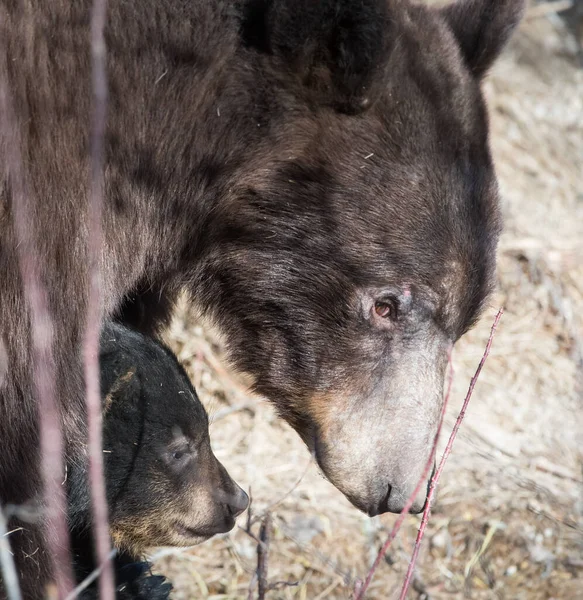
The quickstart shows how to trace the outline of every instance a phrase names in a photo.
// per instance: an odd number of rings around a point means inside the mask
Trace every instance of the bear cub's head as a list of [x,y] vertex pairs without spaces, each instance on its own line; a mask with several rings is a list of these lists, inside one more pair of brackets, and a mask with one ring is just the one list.
[[[154,546],[190,546],[232,529],[236,518],[248,505],[248,496],[231,478],[211,449],[208,416],[184,370],[170,351],[159,343],[119,325],[107,323],[102,332],[100,356],[103,426],[104,465],[111,536],[116,547],[137,555]],[[89,502],[89,489],[85,475],[73,477],[70,499],[71,515],[74,523],[86,518]]]

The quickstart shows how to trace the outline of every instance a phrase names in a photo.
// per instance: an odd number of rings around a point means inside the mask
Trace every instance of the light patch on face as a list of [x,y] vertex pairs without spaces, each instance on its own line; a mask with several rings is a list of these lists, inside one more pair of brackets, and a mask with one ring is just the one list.
[[[363,381],[348,388],[340,388],[313,397],[305,404],[317,434],[315,446],[318,462],[328,479],[358,507],[368,512],[387,502],[391,512],[398,508],[409,495],[420,477],[430,452],[441,406],[447,339],[430,323],[419,331],[415,342],[391,350],[391,368],[369,379],[368,385]],[[391,489],[391,499],[387,496]]]
[[134,518],[114,523],[109,528],[114,545],[117,549],[129,551],[137,556],[143,555],[151,548],[167,546],[174,547],[188,547],[197,545],[209,539],[212,535],[199,535],[193,530],[183,524],[184,515],[178,511],[166,510],[162,512],[155,512],[141,518]]
[[135,374],[135,369],[133,368],[126,373],[122,376],[117,379],[112,386],[109,392],[106,396],[104,402],[103,415],[107,414],[113,402],[115,396],[132,378]]
[[215,500],[210,489],[191,486],[182,493],[178,495],[164,483],[152,480],[149,485],[152,501],[149,511],[146,507],[142,512],[139,508],[136,514],[120,518],[112,517],[110,525],[112,538],[117,548],[130,550],[138,555],[142,554],[149,548],[163,546],[185,547],[197,545],[213,535],[206,532],[213,529],[219,516]]
[[184,433],[181,427],[177,425],[176,425],[172,427],[172,435],[174,439],[174,442],[181,442],[185,444],[189,443],[188,442],[188,439]]
[[[121,514],[113,508],[110,518],[110,531],[115,548],[128,550],[137,555],[144,555],[150,548],[163,546],[182,547],[190,547],[201,543],[217,533],[231,529],[234,524],[234,519],[229,524],[229,514],[225,511],[224,498],[216,494],[218,490],[214,488],[210,478],[203,484],[191,483],[179,491],[163,473],[148,475],[147,488],[133,498],[130,490],[125,497],[118,498]],[[132,511],[126,514],[123,508],[127,505],[132,505]]]
[[336,393],[319,394],[311,398],[309,403],[311,416],[317,425],[318,439],[313,441],[319,465],[331,482],[349,497],[364,497],[368,495],[368,474],[378,470],[378,447],[374,440],[381,439],[387,434],[385,420],[380,414],[374,423],[362,421],[358,404],[348,390]]
[[313,395],[308,402],[308,411],[312,420],[316,423],[320,432],[326,431],[335,419],[335,415],[339,413],[348,415],[350,403],[348,394],[343,394],[330,392]]

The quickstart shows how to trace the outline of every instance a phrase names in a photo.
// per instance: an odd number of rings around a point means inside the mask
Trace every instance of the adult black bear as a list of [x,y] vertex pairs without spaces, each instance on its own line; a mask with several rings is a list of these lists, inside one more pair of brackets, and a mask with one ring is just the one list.
[[[103,311],[151,332],[164,325],[177,293],[183,288],[225,334],[235,367],[250,374],[257,391],[271,400],[312,449],[325,474],[356,506],[370,514],[400,510],[424,468],[437,424],[448,348],[477,320],[493,282],[500,221],[496,180],[489,149],[487,115],[479,83],[507,40],[522,12],[524,0],[460,0],[442,9],[399,0],[144,0],[109,0],[106,33],[109,104],[106,141],[103,277]],[[82,371],[77,351],[85,320],[88,281],[86,232],[91,101],[89,37],[90,0],[0,0],[0,116],[10,104],[15,115],[0,132],[0,164],[21,151],[27,193],[34,206],[34,229],[54,320],[59,391],[69,457],[77,454],[84,440]],[[10,362],[0,398],[0,496],[4,502],[23,503],[39,493],[38,456],[29,449],[38,432],[30,370],[29,319],[23,300],[11,214],[16,172],[5,166],[0,184],[0,329]],[[30,527],[28,542],[16,548],[17,560],[41,546],[46,533]],[[36,581],[46,580],[43,560]]]
[[[149,574],[146,563],[137,562],[148,549],[157,546],[191,546],[233,528],[236,518],[248,505],[247,495],[231,478],[212,452],[208,429],[208,416],[186,374],[172,353],[160,344],[118,325],[107,324],[102,331],[100,361],[103,402],[103,443],[110,532],[119,553],[115,560],[118,598],[160,600],[167,598],[170,586],[161,576]],[[81,580],[94,571],[95,565],[91,532],[90,493],[85,462],[78,460],[69,465],[67,481],[70,523],[77,578]],[[93,588],[84,593],[83,599],[97,597]]]

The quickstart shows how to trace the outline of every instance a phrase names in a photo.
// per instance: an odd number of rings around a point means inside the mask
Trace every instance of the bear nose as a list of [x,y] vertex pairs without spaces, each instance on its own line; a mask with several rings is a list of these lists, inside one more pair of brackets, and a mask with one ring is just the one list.
[[[386,492],[383,497],[372,504],[366,511],[370,517],[389,512],[392,513],[400,513],[405,506],[414,490],[414,488],[405,490],[399,489],[389,484]],[[425,487],[421,488],[419,493],[414,500],[409,510],[409,514],[417,514],[423,512],[426,507],[431,481],[435,473],[436,466],[434,461],[433,468],[430,476],[425,483]]]
[[227,507],[230,514],[234,519],[246,510],[249,504],[249,498],[245,491],[239,487],[238,487],[234,494],[230,496],[227,502]]
[[371,517],[386,513],[388,509],[387,510],[388,501],[390,497],[392,489],[392,487],[389,483],[387,494],[379,500],[375,500],[366,510],[367,514]]

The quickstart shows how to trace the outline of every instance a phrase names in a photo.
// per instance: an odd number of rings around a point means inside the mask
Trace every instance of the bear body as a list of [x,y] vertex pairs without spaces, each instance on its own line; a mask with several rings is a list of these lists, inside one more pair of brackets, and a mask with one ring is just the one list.
[[[162,577],[148,574],[146,563],[137,562],[148,549],[158,546],[191,546],[233,528],[237,516],[248,506],[248,496],[232,479],[211,450],[207,415],[188,377],[170,350],[158,343],[126,328],[109,323],[102,328],[100,357],[103,427],[104,470],[111,536],[118,552],[115,561],[119,598],[150,598],[157,600],[167,597],[170,587]],[[96,566],[92,556],[90,492],[86,466],[77,461],[69,466],[67,479],[70,528],[77,575],[81,579],[93,571]],[[89,590],[85,595],[88,600],[95,591]]]
[[[160,576],[151,576],[139,560],[148,549],[158,546],[192,546],[218,533],[229,531],[234,525],[236,516],[247,507],[248,497],[231,478],[211,450],[207,414],[186,374],[172,353],[159,343],[119,325],[107,324],[102,331],[100,361],[103,404],[103,432],[104,470],[111,536],[118,552],[115,563],[120,598],[164,598],[170,587]],[[77,576],[82,579],[95,569],[92,555],[90,493],[86,464],[77,461],[69,465],[67,481],[70,524]],[[92,589],[85,596],[91,598]]]
[[[223,331],[233,364],[300,434],[333,484],[357,507],[371,515],[400,510],[422,474],[437,426],[448,350],[478,318],[493,285],[500,220],[496,179],[489,150],[487,114],[479,84],[521,17],[523,0],[461,0],[436,9],[402,0],[218,0],[108,1],[106,30],[108,103],[105,149],[102,272],[103,314],[153,334],[168,322],[174,301],[181,290]],[[31,366],[30,319],[18,263],[19,241],[13,222],[15,203],[25,196],[33,210],[31,226],[53,322],[54,364],[68,461],[80,455],[85,441],[83,368],[79,359],[88,299],[87,211],[90,182],[91,63],[90,56],[90,1],[35,0],[25,3],[0,0],[0,278],[0,335],[7,362],[0,390],[0,501],[16,506],[39,498],[38,418]],[[12,541],[18,563],[36,551],[28,598],[36,598],[50,574],[43,523],[28,527],[28,534]],[[421,510],[425,498],[418,498],[412,510]]]

